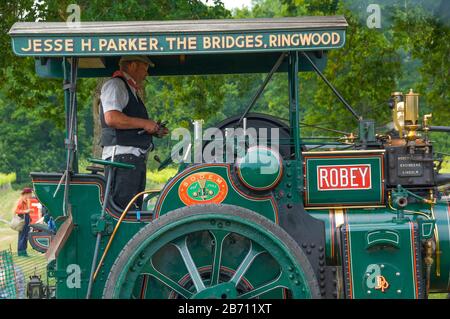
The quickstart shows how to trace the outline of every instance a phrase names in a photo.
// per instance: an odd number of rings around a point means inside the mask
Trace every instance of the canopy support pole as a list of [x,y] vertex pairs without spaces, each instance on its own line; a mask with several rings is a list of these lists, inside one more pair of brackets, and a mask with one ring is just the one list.
[[258,90],[252,98],[252,99],[237,123],[236,123],[235,127],[237,127],[241,124],[243,120],[247,115],[258,99],[263,92],[268,83],[271,79],[274,74],[279,68],[283,61],[286,55],[287,54],[283,52],[277,60],[276,62],[266,77],[261,85]]
[[358,121],[358,122],[362,120],[362,117],[356,113],[356,112],[349,104],[341,95],[337,90],[328,80],[325,76],[319,69],[305,51],[301,51],[301,53],[306,59],[308,61],[315,71],[322,79],[338,98],[344,105],[352,114]]
[[[299,96],[299,81],[298,77],[299,67],[299,61],[298,52],[292,51],[289,53],[288,66],[288,75],[289,97],[290,126],[291,128],[291,136],[294,142],[295,156],[298,163],[302,163],[302,155],[300,135],[300,119]],[[301,164],[296,167],[296,171],[294,174],[296,177],[295,183],[297,187],[297,194],[303,194],[303,168]]]
[[69,64],[64,56],[62,66],[64,73],[64,83],[63,81],[65,107],[66,131],[65,145],[67,150],[66,165],[66,169],[59,182],[53,197],[55,197],[60,187],[64,180],[63,211],[63,216],[64,222],[58,226],[58,230],[47,251],[46,256],[49,261],[56,259],[70,236],[74,226],[72,217],[69,193],[70,183],[71,176],[73,172],[78,172],[78,167],[76,157],[76,152],[77,148],[76,143],[77,124],[76,109],[77,105],[76,96],[76,86],[78,63],[78,58],[73,58],[69,73]]
[[70,211],[69,192],[71,174],[74,172],[78,173],[78,166],[76,154],[77,150],[77,109],[76,88],[78,65],[78,58],[72,58],[72,62],[70,66],[70,72],[68,72],[69,66],[67,58],[63,58],[64,82],[63,86],[65,93],[65,105],[66,127],[66,134],[65,145],[67,150],[66,161],[66,169],[63,176],[65,182],[63,208],[63,215],[68,216]]

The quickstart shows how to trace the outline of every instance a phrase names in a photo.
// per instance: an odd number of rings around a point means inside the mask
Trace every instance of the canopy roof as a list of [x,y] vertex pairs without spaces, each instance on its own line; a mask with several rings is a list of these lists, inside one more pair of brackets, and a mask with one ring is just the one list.
[[153,21],[102,22],[83,22],[76,24],[61,22],[19,22],[14,24],[9,32],[12,37],[12,45],[14,53],[20,56],[30,56],[43,58],[37,64],[39,73],[45,76],[59,76],[55,66],[47,66],[53,71],[39,70],[39,65],[44,66],[50,61],[58,64],[62,57],[80,57],[80,67],[91,70],[86,73],[81,72],[79,76],[106,76],[116,67],[119,56],[140,54],[149,55],[157,66],[151,72],[155,75],[266,72],[268,64],[272,64],[281,51],[316,51],[314,57],[318,65],[324,65],[318,60],[322,59],[323,51],[342,47],[345,43],[346,19],[342,16],[317,16],[310,17],[247,19]]
[[161,34],[208,32],[230,32],[282,30],[282,31],[293,30],[345,29],[348,25],[344,16],[306,16],[304,17],[277,18],[241,19],[227,19],[181,20],[159,21],[129,21],[109,22],[105,21],[95,22],[81,22],[79,25],[62,22],[16,22],[8,33],[13,36],[50,35],[61,35],[76,34],[80,35],[107,34]]

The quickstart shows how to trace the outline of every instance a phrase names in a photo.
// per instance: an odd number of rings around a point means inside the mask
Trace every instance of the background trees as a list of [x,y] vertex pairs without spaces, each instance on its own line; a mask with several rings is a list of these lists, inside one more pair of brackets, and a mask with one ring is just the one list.
[[[382,21],[380,29],[369,29],[366,24],[368,0],[255,0],[252,9],[226,10],[220,0],[209,1],[207,6],[199,0],[128,0],[122,1],[100,0],[79,0],[82,21],[105,20],[152,20],[268,17],[314,15],[344,15],[349,23],[345,48],[331,51],[325,74],[355,109],[366,118],[375,119],[381,130],[390,119],[390,112],[386,103],[392,91],[408,91],[410,87],[421,94],[421,112],[433,112],[433,125],[449,125],[450,115],[449,107],[450,33],[449,2],[444,0],[431,2],[423,0],[379,1]],[[56,1],[48,0],[19,0],[0,2],[0,47],[2,54],[0,62],[0,173],[16,172],[18,184],[29,182],[29,171],[57,171],[63,169],[64,111],[62,84],[60,80],[42,80],[35,75],[33,58],[17,58],[12,54],[10,37],[6,34],[15,21],[64,21],[68,15],[66,9],[71,0]],[[145,90],[148,108],[154,119],[169,119],[169,127],[188,126],[191,119],[204,119],[207,126],[242,111],[264,78],[264,74],[240,75],[150,78]],[[355,129],[356,122],[321,80],[313,73],[303,73],[300,90],[302,112],[301,121],[349,131]],[[92,105],[98,79],[81,79],[79,83],[79,154],[82,160],[92,154],[94,126]],[[288,118],[286,74],[276,74],[255,108],[283,118]],[[449,146],[447,135],[433,134],[439,151],[448,152]],[[168,154],[171,143],[167,139],[158,141],[160,158]],[[310,128],[302,131],[310,135],[323,133]],[[154,168],[157,164],[150,160],[149,167]]]

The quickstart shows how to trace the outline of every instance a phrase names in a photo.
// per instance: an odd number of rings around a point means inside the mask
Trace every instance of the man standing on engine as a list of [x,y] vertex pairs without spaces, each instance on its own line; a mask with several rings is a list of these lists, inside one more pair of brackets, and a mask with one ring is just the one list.
[[[159,137],[169,134],[167,128],[161,126],[149,117],[145,106],[137,92],[142,89],[149,66],[154,67],[154,63],[146,56],[123,56],[119,62],[120,70],[116,71],[111,79],[104,84],[101,90],[100,101],[100,118],[102,130],[101,139],[101,144],[103,148],[102,158],[111,161],[114,155],[114,161],[134,164],[135,170],[108,167],[106,174],[113,174],[111,181],[111,197],[123,210],[134,196],[145,189],[146,175],[146,166],[147,154],[153,146],[152,141],[152,135]],[[142,195],[135,203],[135,208],[142,209]],[[143,130],[146,134],[141,134]]]

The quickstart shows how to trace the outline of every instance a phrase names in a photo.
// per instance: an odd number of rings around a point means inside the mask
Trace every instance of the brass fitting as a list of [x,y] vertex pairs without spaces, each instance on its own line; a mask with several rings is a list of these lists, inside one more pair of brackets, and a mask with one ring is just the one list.
[[416,132],[419,126],[418,120],[419,118],[419,94],[413,92],[413,89],[410,89],[409,93],[405,95],[404,123],[404,128],[408,131],[407,136],[407,140],[411,141],[417,138]]
[[344,142],[347,143],[353,143],[355,141],[356,137],[352,132],[348,135],[346,135],[342,138],[344,138]]
[[430,120],[431,120],[432,116],[432,113],[428,114],[425,114],[423,117],[423,129],[426,131],[430,130],[429,129],[428,125]]
[[433,246],[432,241],[433,240],[429,239],[424,242],[424,252],[425,254],[424,261],[426,268],[426,288],[427,294],[428,294],[430,287],[431,267],[434,261],[432,257],[433,253]]
[[[410,89],[409,93],[405,94],[404,96],[402,92],[395,92],[391,93],[391,97],[393,101],[393,120],[395,128],[399,133],[400,138],[406,137],[406,141],[412,141],[418,139],[417,131],[419,127],[419,94],[414,92],[413,93],[413,89]],[[408,131],[405,135],[404,131]]]
[[410,89],[409,94],[408,92],[405,96],[405,103],[406,101],[404,116],[405,125],[418,125],[419,113],[419,94],[413,92],[413,89]]
[[393,101],[393,103],[392,114],[394,126],[395,128],[399,133],[400,138],[403,138],[404,116],[404,97],[402,92],[394,92],[390,94]]
[[433,254],[433,248],[432,241],[433,240],[429,239],[424,242],[424,251],[425,253],[424,262],[426,266],[430,266],[434,263]]

